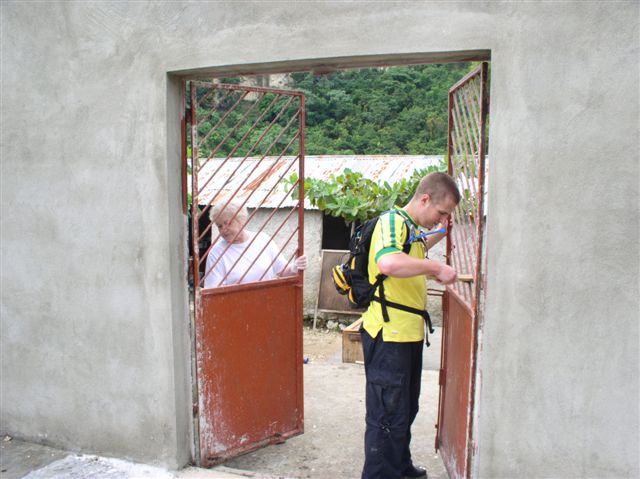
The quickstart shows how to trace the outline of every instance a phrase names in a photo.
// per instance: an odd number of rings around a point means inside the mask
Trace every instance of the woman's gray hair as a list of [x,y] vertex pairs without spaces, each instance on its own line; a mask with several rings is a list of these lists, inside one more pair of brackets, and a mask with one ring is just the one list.
[[242,202],[236,199],[232,199],[227,205],[227,200],[221,200],[211,207],[209,216],[212,222],[219,223],[231,219],[237,211],[238,212],[234,219],[238,220],[242,225],[246,223],[248,219],[248,212],[245,206],[242,205]]

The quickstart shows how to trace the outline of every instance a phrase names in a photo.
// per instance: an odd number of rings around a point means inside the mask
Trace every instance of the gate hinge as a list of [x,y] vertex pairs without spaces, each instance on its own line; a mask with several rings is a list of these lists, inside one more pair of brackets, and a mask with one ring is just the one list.
[[199,412],[199,408],[198,403],[193,403],[192,407],[192,411],[193,417],[197,417]]
[[445,371],[444,369],[440,369],[439,372],[439,384],[440,386],[444,384],[445,378]]

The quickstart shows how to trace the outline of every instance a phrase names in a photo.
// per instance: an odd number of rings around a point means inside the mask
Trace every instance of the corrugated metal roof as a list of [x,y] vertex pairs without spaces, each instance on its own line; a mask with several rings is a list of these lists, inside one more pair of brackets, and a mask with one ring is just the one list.
[[[220,158],[211,159],[199,172],[198,181],[201,192],[199,199],[199,204],[207,204],[213,197],[217,203],[232,194],[244,199],[249,196],[246,206],[253,208],[259,205],[266,208],[289,207],[295,204],[290,195],[285,198],[286,192],[280,178],[289,177],[291,173],[298,171],[296,157],[267,157],[263,159],[259,157],[231,158],[227,160]],[[440,164],[444,156],[430,155],[353,155],[335,156],[329,155],[309,156],[305,156],[305,176],[318,179],[328,179],[332,174],[339,175],[346,169],[362,173],[364,177],[376,181],[385,181],[392,183],[411,176],[414,170]],[[305,209],[315,209],[306,202]]]

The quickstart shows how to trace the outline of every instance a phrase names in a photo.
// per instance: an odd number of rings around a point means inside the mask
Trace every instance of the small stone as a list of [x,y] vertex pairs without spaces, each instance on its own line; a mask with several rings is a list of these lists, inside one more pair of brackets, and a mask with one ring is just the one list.
[[5,435],[5,437],[3,439],[4,442],[8,442],[12,440],[12,437],[8,435]]

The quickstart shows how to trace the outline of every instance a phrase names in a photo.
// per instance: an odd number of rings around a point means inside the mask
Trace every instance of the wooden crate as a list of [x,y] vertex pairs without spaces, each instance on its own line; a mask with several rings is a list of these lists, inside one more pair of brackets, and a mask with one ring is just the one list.
[[342,362],[349,363],[363,363],[363,354],[360,331],[359,330],[362,323],[362,318],[360,318],[342,331]]

